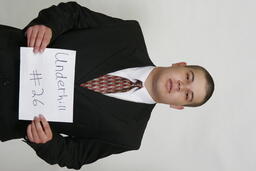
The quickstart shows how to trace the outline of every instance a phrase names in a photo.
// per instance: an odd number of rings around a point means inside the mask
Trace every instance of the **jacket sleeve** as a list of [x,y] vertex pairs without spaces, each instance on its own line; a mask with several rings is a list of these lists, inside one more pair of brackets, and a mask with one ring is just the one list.
[[65,167],[75,169],[80,169],[84,164],[88,164],[93,162],[101,158],[108,156],[112,154],[116,154],[133,149],[129,148],[125,146],[114,144],[100,140],[94,139],[87,139],[68,137],[64,137],[59,134],[54,134],[53,139],[48,142],[44,144],[38,144],[30,142],[29,140],[25,138],[24,142],[31,146],[36,152],[39,157],[45,161],[50,164],[57,164],[62,167]]
[[53,41],[59,36],[65,32],[75,29],[88,29],[106,26],[122,22],[124,22],[125,21],[117,18],[114,18],[100,13],[94,12],[85,7],[82,6],[75,2],[69,2],[65,3],[61,3],[56,6],[57,5],[54,5],[48,8],[44,9],[40,11],[38,17],[31,21],[23,30],[24,32],[26,31],[28,27],[35,25],[43,25],[47,26],[52,29],[53,34],[52,38],[52,42]]

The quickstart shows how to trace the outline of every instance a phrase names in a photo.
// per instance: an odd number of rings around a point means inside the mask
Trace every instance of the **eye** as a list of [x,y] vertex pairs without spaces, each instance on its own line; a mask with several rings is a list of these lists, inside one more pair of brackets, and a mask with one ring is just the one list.
[[186,79],[189,80],[189,77],[190,79],[188,72],[186,75]]
[[188,100],[189,95],[187,91],[186,94],[186,100]]

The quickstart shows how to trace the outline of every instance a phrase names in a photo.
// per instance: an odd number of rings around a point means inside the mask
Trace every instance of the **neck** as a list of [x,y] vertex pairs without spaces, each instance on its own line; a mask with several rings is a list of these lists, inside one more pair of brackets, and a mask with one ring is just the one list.
[[154,79],[155,81],[158,74],[161,70],[162,67],[155,67],[150,73],[147,78],[145,82],[145,87],[147,90],[149,94],[155,102],[157,102],[157,98],[156,100],[153,89],[154,85]]

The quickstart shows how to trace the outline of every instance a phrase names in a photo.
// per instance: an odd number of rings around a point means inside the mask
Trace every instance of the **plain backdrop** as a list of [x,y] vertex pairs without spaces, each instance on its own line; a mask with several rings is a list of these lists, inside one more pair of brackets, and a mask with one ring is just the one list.
[[[217,171],[256,171],[256,137],[255,133],[256,127],[255,105],[256,97],[256,52],[255,47],[256,33],[256,24],[255,20],[256,12],[256,1],[252,0],[80,0],[79,3],[93,10],[124,19],[135,19],[140,22],[151,59],[157,65],[167,66],[175,62],[185,61],[191,64],[199,64],[207,68],[214,77],[216,89],[212,98],[204,107],[194,108],[187,108],[182,111],[173,110],[166,105],[157,105],[154,109],[143,138],[142,145],[139,151],[126,152],[119,155],[113,155],[89,165],[85,165],[81,170],[100,171]],[[47,170],[51,171],[68,170],[55,165],[49,165],[39,158],[31,148],[20,140],[13,140],[0,144],[0,170],[21,171]],[[57,0],[0,0],[0,23],[20,28],[24,27],[38,14],[39,10],[61,2]]]

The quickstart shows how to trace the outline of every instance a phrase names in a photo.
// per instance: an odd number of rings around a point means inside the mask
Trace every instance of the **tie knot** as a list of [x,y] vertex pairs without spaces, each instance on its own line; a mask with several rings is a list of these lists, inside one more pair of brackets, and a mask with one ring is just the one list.
[[137,80],[134,84],[133,82],[134,87],[142,88],[142,82],[139,80]]

